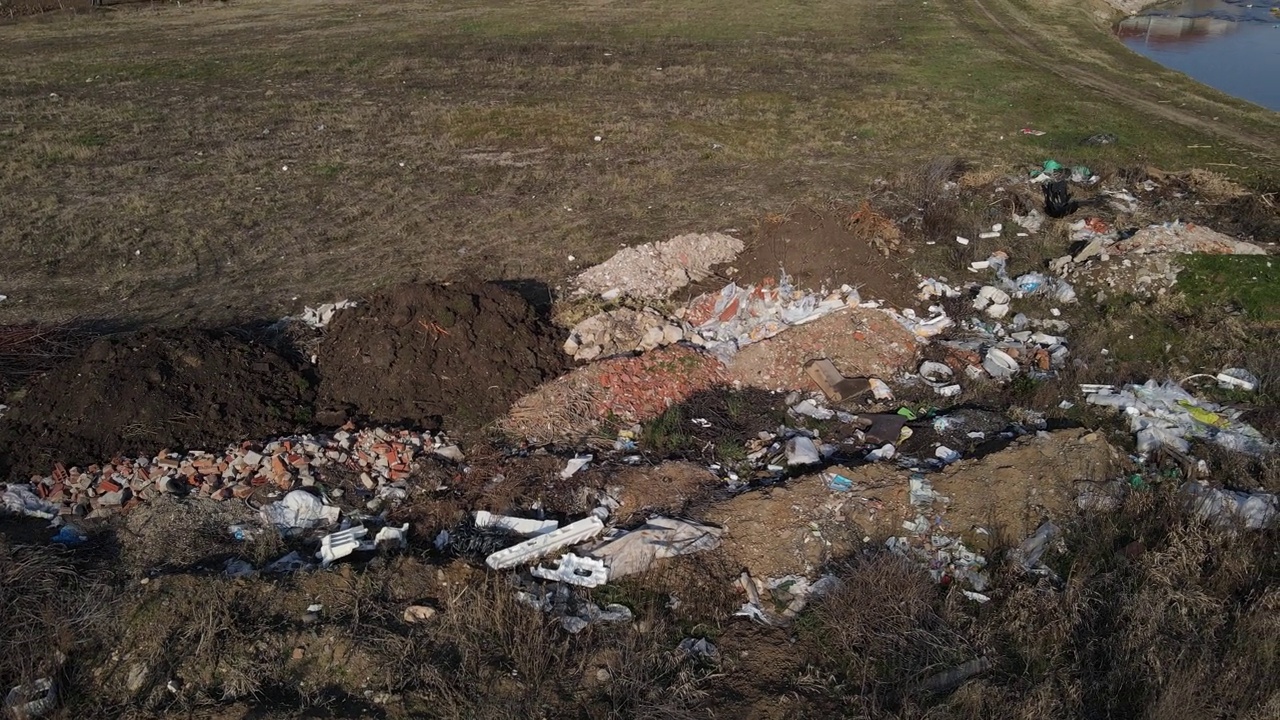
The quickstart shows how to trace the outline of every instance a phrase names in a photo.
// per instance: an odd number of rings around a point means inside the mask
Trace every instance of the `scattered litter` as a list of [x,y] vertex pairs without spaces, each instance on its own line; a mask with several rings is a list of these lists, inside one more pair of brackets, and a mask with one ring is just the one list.
[[410,525],[406,523],[399,527],[389,526],[385,526],[378,531],[374,538],[374,542],[375,546],[382,546],[384,542],[399,548],[404,548],[408,546],[407,537],[407,533]]
[[1053,523],[1047,521],[1040,525],[1034,534],[1023,541],[1013,552],[1014,556],[1026,571],[1042,574],[1051,574],[1048,568],[1044,567],[1041,560],[1050,543],[1058,534],[1061,530]]
[[87,535],[81,530],[75,526],[70,524],[62,526],[56,534],[51,538],[51,542],[69,546],[81,544],[87,540]]
[[5,697],[3,707],[6,712],[16,718],[34,718],[43,716],[55,708],[58,697],[57,687],[51,678],[44,677],[27,684],[13,687]]
[[677,652],[684,656],[713,663],[720,661],[720,654],[716,646],[705,638],[684,638],[677,647]]
[[824,482],[829,489],[839,492],[847,492],[853,489],[853,481],[849,478],[835,471],[830,470],[822,472],[822,477]]
[[529,537],[545,534],[557,529],[559,525],[558,521],[552,520],[539,520],[498,515],[481,510],[474,513],[474,523],[476,527],[496,529],[522,536]]
[[250,577],[256,575],[257,571],[252,564],[245,560],[236,558],[231,558],[225,563],[224,570],[225,575],[230,578],[237,578]]
[[871,382],[865,378],[845,378],[829,359],[819,359],[811,361],[805,365],[805,371],[829,400],[840,402],[851,399],[872,390]]
[[972,676],[985,672],[995,665],[988,658],[977,658],[954,668],[929,676],[920,682],[916,687],[919,691],[930,692],[942,692],[958,686]]
[[1241,390],[1247,392],[1252,392],[1256,390],[1260,381],[1257,376],[1242,368],[1227,368],[1215,376],[1220,387]]
[[5,486],[0,498],[6,511],[23,515],[44,519],[52,519],[57,517],[59,513],[59,508],[38,496],[32,485],[24,484],[10,484]]
[[680,288],[708,277],[713,266],[733,260],[744,248],[742,241],[721,233],[680,235],[664,242],[649,243],[621,250],[608,260],[581,273],[574,282],[579,293],[598,295],[608,300],[626,296],[649,300],[665,298]]
[[541,567],[533,567],[530,572],[535,577],[543,579],[557,581],[585,587],[596,587],[606,584],[609,579],[609,572],[604,562],[593,558],[580,557],[572,553],[567,553],[559,558],[557,569],[549,569]]
[[758,285],[741,287],[731,282],[718,292],[700,296],[682,311],[683,319],[711,352],[726,361],[744,347],[777,335],[789,327],[809,323],[832,313],[859,305],[861,300],[857,290],[846,285],[834,292],[822,294],[800,290],[794,287],[785,272],[781,272],[776,284],[771,281]]
[[786,446],[786,457],[787,465],[792,466],[812,465],[821,462],[821,456],[817,447],[811,438],[802,435],[798,435],[788,440]]
[[566,466],[560,473],[560,477],[564,479],[568,479],[585,467],[592,461],[593,457],[592,455],[575,456],[567,462]]
[[822,421],[829,420],[835,417],[835,411],[818,405],[813,399],[806,399],[788,408],[789,412],[795,415],[808,417]]
[[662,517],[653,517],[640,527],[608,541],[588,552],[591,557],[604,561],[608,568],[609,577],[614,578],[646,571],[656,560],[715,549],[720,543],[721,529],[688,521]]
[[982,364],[983,368],[992,378],[1003,379],[1011,377],[1019,372],[1020,367],[1017,361],[1005,351],[998,348],[989,348]]
[[941,444],[935,451],[935,456],[945,464],[951,464],[961,459],[961,453]]
[[1162,383],[1150,379],[1143,385],[1127,385],[1120,391],[1105,385],[1081,385],[1088,403],[1120,409],[1128,416],[1131,431],[1135,433],[1138,452],[1144,454],[1163,446],[1185,454],[1189,448],[1188,437],[1208,440],[1228,449],[1252,455],[1262,455],[1274,447],[1255,428],[1238,420],[1243,412],[1194,398],[1177,383],[1170,381]]
[[991,600],[990,596],[980,593],[967,590],[963,590],[962,592],[964,596],[981,604],[985,604]]
[[340,514],[339,508],[332,505],[325,505],[319,497],[304,490],[295,490],[288,493],[280,500],[262,507],[260,512],[264,521],[278,528],[282,534],[287,535],[311,529],[317,526],[336,522]]
[[604,526],[600,518],[593,515],[563,527],[535,537],[513,546],[493,553],[486,558],[486,565],[495,570],[500,570],[531,562],[556,550],[588,540],[601,533]]
[[871,451],[864,457],[867,462],[875,462],[892,459],[896,453],[896,447],[891,443],[887,443],[882,446]]
[[265,566],[263,572],[271,574],[286,574],[295,572],[312,567],[313,563],[304,558],[298,551],[293,551]]
[[1280,498],[1270,493],[1249,493],[1215,488],[1193,481],[1183,485],[1181,492],[1187,496],[1190,509],[1203,520],[1224,528],[1239,527],[1250,530],[1272,529],[1277,526],[1280,515]]
[[297,319],[314,329],[321,329],[328,326],[338,311],[355,307],[356,303],[349,300],[342,300],[337,302],[323,304],[316,308],[305,307],[303,312]]
[[355,526],[350,528],[332,533],[321,538],[321,545],[317,555],[321,562],[321,567],[326,567],[335,561],[349,555],[357,550],[373,549],[372,545],[360,541],[368,535],[368,529],[362,526]]

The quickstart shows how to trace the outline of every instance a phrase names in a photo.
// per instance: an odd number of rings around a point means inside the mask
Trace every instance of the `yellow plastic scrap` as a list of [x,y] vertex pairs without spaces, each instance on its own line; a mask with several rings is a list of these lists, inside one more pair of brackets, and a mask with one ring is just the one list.
[[1201,423],[1215,427],[1222,428],[1226,428],[1230,425],[1230,421],[1217,414],[1199,407],[1185,400],[1181,400],[1178,404],[1183,408],[1196,420]]

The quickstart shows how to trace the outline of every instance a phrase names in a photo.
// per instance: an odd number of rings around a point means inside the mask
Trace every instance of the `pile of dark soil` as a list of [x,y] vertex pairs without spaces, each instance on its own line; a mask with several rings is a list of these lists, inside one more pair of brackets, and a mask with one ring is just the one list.
[[351,416],[376,423],[409,424],[426,428],[476,429],[503,414],[514,400],[568,368],[558,332],[520,295],[495,284],[411,285],[388,291],[336,316],[318,352],[320,420],[329,421]]
[[24,478],[36,473],[47,474],[55,462],[83,466],[121,455],[152,455],[160,449],[220,449],[228,443],[292,432],[312,424],[314,393],[309,382],[295,367],[270,349],[225,334],[185,330],[181,331],[149,331],[97,340],[78,356],[33,381],[8,414],[0,422],[0,477]]

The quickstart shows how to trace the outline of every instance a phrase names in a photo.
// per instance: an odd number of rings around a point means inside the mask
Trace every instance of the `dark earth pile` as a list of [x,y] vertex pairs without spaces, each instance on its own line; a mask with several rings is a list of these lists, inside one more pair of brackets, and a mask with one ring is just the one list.
[[476,429],[504,413],[515,399],[567,369],[567,359],[560,346],[559,333],[519,294],[494,284],[471,285],[412,285],[390,290],[334,317],[317,355],[321,379],[318,402],[321,420],[344,415],[378,423],[404,423],[429,428]]
[[35,473],[48,474],[54,462],[83,466],[123,455],[150,457],[161,448],[218,450],[229,443],[292,432],[312,425],[314,392],[309,383],[292,364],[268,348],[222,333],[185,330],[181,331],[149,331],[97,340],[81,354],[31,382],[25,394],[0,422],[0,477],[23,479]]

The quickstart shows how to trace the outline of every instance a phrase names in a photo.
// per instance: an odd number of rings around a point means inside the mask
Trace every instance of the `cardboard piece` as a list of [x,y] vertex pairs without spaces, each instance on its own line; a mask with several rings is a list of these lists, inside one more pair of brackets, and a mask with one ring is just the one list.
[[831,362],[824,358],[806,363],[805,370],[809,377],[813,380],[828,399],[839,402],[853,398],[868,392],[872,389],[871,382],[865,378],[845,378]]

